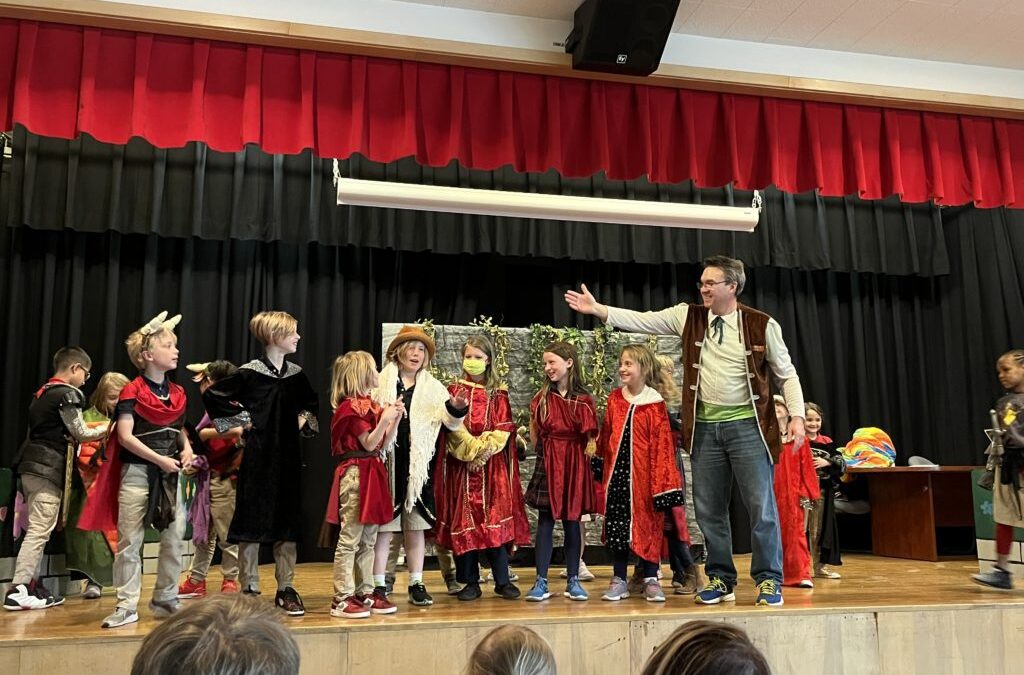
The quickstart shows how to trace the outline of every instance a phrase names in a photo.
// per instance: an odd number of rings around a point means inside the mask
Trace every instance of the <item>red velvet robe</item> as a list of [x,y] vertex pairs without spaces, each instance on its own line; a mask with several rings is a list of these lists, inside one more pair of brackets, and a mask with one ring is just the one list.
[[468,552],[511,544],[526,545],[530,543],[530,530],[525,511],[515,444],[515,427],[507,391],[503,386],[489,396],[485,386],[461,379],[447,388],[452,395],[461,394],[469,400],[469,409],[463,421],[465,429],[474,437],[488,431],[500,431],[509,433],[508,441],[502,451],[492,456],[479,471],[470,470],[471,464],[460,460],[448,452],[447,431],[443,432],[435,466],[436,537],[439,543],[459,556]]
[[812,578],[810,551],[806,534],[805,512],[800,503],[801,498],[813,500],[820,496],[819,481],[813,465],[809,443],[805,440],[798,453],[794,455],[792,442],[784,443],[783,449],[775,466],[774,487],[779,517],[783,551],[783,585],[796,586],[802,580]]
[[[621,388],[616,388],[609,396],[607,409],[598,442],[598,456],[603,462],[603,488],[610,501],[615,496],[610,489],[617,462],[629,461],[629,546],[635,554],[648,561],[657,562],[661,557],[664,534],[665,512],[675,507],[683,507],[685,499],[675,458],[675,446],[665,402],[653,389],[647,388],[631,403],[627,401]],[[632,407],[633,414],[627,459],[620,451],[623,441],[625,423]],[[607,542],[608,529],[617,526],[610,515],[606,521],[605,537]]]
[[[392,501],[386,467],[380,457],[346,458],[346,453],[365,451],[359,438],[364,433],[372,432],[380,422],[381,408],[368,396],[344,398],[335,411],[331,424],[331,455],[343,457],[333,473],[332,485],[327,502],[325,522],[334,525],[341,525],[339,518],[339,482],[347,468],[353,464],[359,467],[359,479],[360,523],[385,525],[392,521]],[[383,446],[383,440],[377,447]]]
[[[530,403],[531,419],[537,442],[542,446],[543,456],[544,488],[554,520],[579,521],[582,515],[599,513],[590,461],[585,449],[598,432],[596,409],[592,397],[586,394],[571,395],[565,399],[552,389],[547,395],[547,413],[544,419],[539,418],[539,393]],[[534,487],[536,477],[531,480],[531,491]]]

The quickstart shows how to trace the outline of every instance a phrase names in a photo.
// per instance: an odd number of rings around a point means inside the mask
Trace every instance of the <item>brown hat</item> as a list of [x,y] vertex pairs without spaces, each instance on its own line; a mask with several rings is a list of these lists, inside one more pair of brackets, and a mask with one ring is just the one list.
[[434,359],[436,348],[435,344],[432,338],[425,333],[420,326],[412,325],[407,325],[402,327],[398,333],[393,339],[387,348],[386,357],[386,361],[395,361],[397,356],[398,349],[405,343],[413,341],[419,341],[423,343],[427,349],[430,360]]

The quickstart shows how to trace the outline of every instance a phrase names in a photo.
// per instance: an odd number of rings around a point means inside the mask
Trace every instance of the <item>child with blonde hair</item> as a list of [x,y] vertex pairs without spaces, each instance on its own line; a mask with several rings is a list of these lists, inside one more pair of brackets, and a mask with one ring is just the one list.
[[556,675],[557,669],[553,653],[542,637],[532,630],[524,626],[507,624],[499,627],[490,632],[475,648],[466,667],[465,675]]

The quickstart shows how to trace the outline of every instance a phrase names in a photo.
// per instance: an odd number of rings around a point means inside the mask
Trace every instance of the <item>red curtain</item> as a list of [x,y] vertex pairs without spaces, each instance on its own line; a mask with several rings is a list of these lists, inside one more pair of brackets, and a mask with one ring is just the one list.
[[38,134],[69,139],[84,131],[102,141],[120,144],[137,135],[162,148],[199,140],[218,150],[235,151],[252,142],[270,153],[293,154],[310,147],[321,156],[342,158],[357,152],[382,163],[413,155],[419,163],[438,166],[455,159],[472,168],[491,169],[510,164],[518,171],[557,170],[565,176],[587,176],[603,170],[612,179],[632,179],[644,174],[657,183],[693,179],[700,187],[733,184],[746,190],[773,184],[790,193],[816,189],[829,196],[857,195],[871,200],[897,193],[904,201],[1024,207],[1024,121],[728,94],[352,56],[0,18],[0,129],[19,123]]

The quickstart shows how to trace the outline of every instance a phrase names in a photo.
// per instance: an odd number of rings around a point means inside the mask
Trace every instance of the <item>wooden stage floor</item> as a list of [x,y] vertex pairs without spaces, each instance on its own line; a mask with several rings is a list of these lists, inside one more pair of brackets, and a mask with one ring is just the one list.
[[[614,604],[599,600],[611,574],[607,567],[592,567],[599,579],[585,585],[591,595],[590,602],[573,602],[559,595],[540,604],[500,600],[487,590],[481,600],[466,604],[444,594],[438,572],[427,572],[426,582],[436,601],[432,608],[415,608],[408,604],[401,572],[394,599],[399,606],[398,614],[348,622],[330,617],[331,571],[329,563],[300,564],[295,581],[308,609],[305,617],[285,619],[303,649],[303,673],[356,673],[371,665],[376,673],[452,673],[460,671],[474,645],[491,628],[508,622],[529,625],[546,637],[555,649],[560,673],[636,673],[649,652],[680,623],[700,618],[730,621],[746,629],[767,655],[775,673],[1024,673],[1024,591],[994,592],[973,584],[968,576],[978,568],[975,560],[959,559],[930,563],[850,554],[841,570],[842,580],[819,580],[814,590],[785,588],[783,608],[757,608],[752,581],[741,579],[736,602],[713,607],[697,606],[689,596],[668,595],[668,602],[659,605],[634,598]],[[110,593],[96,601],[70,597],[64,606],[44,611],[0,615],[0,662],[19,665],[6,673],[126,673],[139,642],[154,626],[143,601],[140,623],[116,630],[99,629],[100,620],[115,606]],[[517,568],[524,593],[533,582],[533,571]],[[147,575],[143,596],[147,601],[154,577]],[[738,557],[740,570],[749,569],[749,556]],[[210,589],[220,588],[216,569],[211,575]],[[262,577],[273,585],[272,568],[264,569]],[[555,580],[552,590],[561,591],[561,579]]]

